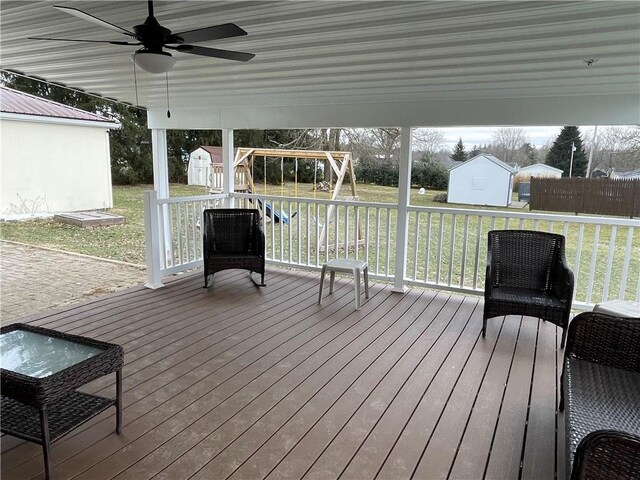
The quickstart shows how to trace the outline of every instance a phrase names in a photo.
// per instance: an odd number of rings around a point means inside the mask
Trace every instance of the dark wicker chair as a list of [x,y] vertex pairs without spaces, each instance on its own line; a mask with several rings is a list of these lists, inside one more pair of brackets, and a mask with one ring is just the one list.
[[587,312],[576,316],[569,325],[561,385],[560,411],[565,410],[567,478],[576,479],[605,478],[628,479],[640,479],[640,318],[622,318],[594,312]]
[[[264,286],[265,258],[265,237],[260,225],[260,215],[258,209],[206,209],[203,213],[204,218],[203,249],[205,288],[209,287],[208,278],[217,272],[228,269],[245,269],[250,271],[251,280],[258,286]],[[252,277],[253,272],[261,274],[261,280],[258,284]]]
[[573,274],[566,264],[564,252],[564,237],[560,235],[533,231],[505,230],[495,230],[488,233],[488,257],[485,282],[485,298],[483,320],[483,337],[486,333],[487,319],[504,315],[523,315],[544,319],[564,329],[561,346],[564,347],[572,300],[574,284]]

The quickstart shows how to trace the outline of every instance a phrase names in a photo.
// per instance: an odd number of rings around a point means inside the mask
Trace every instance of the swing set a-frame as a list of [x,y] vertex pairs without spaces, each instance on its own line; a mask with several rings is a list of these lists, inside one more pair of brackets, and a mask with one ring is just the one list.
[[[263,165],[265,169],[264,180],[265,178],[264,192],[266,196],[266,172],[267,158],[279,158],[281,165],[281,182],[284,186],[284,159],[295,159],[295,191],[297,197],[298,185],[298,160],[315,161],[314,176],[314,198],[318,184],[316,178],[318,162],[326,162],[330,168],[329,190],[331,194],[331,200],[358,201],[356,186],[354,166],[351,152],[344,151],[296,150],[261,148],[237,148],[233,164],[235,181],[234,190],[240,193],[256,193],[256,186],[254,182],[254,170],[255,158],[264,157]],[[257,203],[262,215],[266,214],[274,219],[277,212],[273,212],[269,204]],[[348,174],[351,196],[340,196],[340,191]],[[222,164],[212,164],[212,176],[222,176]],[[321,249],[325,238],[325,230],[329,227],[325,221],[317,244]],[[334,211],[335,205],[329,204],[326,214],[327,220],[331,221]],[[358,244],[363,242],[360,225],[358,225]],[[332,181],[335,174],[335,183]]]

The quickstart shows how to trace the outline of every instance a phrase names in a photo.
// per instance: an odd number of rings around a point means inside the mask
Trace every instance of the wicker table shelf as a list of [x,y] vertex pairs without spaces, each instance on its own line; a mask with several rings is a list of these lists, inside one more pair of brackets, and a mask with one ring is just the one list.
[[[85,337],[66,334],[48,329],[21,324],[13,324],[0,328],[0,342],[2,362],[1,375],[1,407],[2,417],[1,432],[42,445],[47,480],[53,479],[50,457],[51,443],[58,439],[112,406],[116,406],[116,432],[120,434],[122,425],[122,380],[123,350],[119,345],[102,342]],[[76,391],[80,387],[102,376],[116,372],[116,398],[106,398]]]

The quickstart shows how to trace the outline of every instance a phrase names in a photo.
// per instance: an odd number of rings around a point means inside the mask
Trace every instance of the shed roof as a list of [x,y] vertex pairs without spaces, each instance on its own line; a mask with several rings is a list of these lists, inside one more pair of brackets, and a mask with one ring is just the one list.
[[541,163],[538,163],[531,165],[520,168],[518,171],[519,172],[531,170],[535,168],[543,168],[547,170],[554,171],[559,173],[563,173],[563,170],[556,168],[546,164]]
[[488,160],[500,167],[504,169],[513,174],[516,170],[504,162],[492,155],[483,153],[476,156],[452,168],[451,170],[454,170],[470,163],[479,159],[483,157]]
[[74,120],[97,122],[102,122],[106,124],[114,124],[113,120],[102,116],[33,95],[6,87],[0,85],[0,112],[5,113],[43,117],[60,118]]

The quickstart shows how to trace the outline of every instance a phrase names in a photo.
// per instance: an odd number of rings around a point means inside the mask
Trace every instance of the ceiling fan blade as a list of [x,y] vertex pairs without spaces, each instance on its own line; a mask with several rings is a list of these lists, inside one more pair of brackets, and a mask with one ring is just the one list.
[[[225,24],[198,29],[173,34],[172,36],[177,36],[182,38],[185,43],[194,43],[227,38],[247,35],[247,32],[240,27],[232,23]],[[171,44],[175,42],[167,42]]]
[[136,38],[135,34],[123,28],[111,23],[94,16],[75,8],[55,5],[53,7],[60,11],[67,13],[82,19],[93,23],[101,26],[107,28],[120,32],[132,37]]
[[76,39],[53,38],[43,37],[28,37],[28,39],[33,40],[42,40],[55,41],[78,42],[102,43],[117,45],[130,45],[134,46],[141,45],[140,41],[136,43],[121,41],[108,41],[98,40]]
[[204,56],[218,58],[226,59],[245,62],[250,60],[255,57],[255,54],[250,53],[240,52],[204,47],[189,45],[180,45],[176,47],[172,47],[168,46],[166,47],[180,52]]

